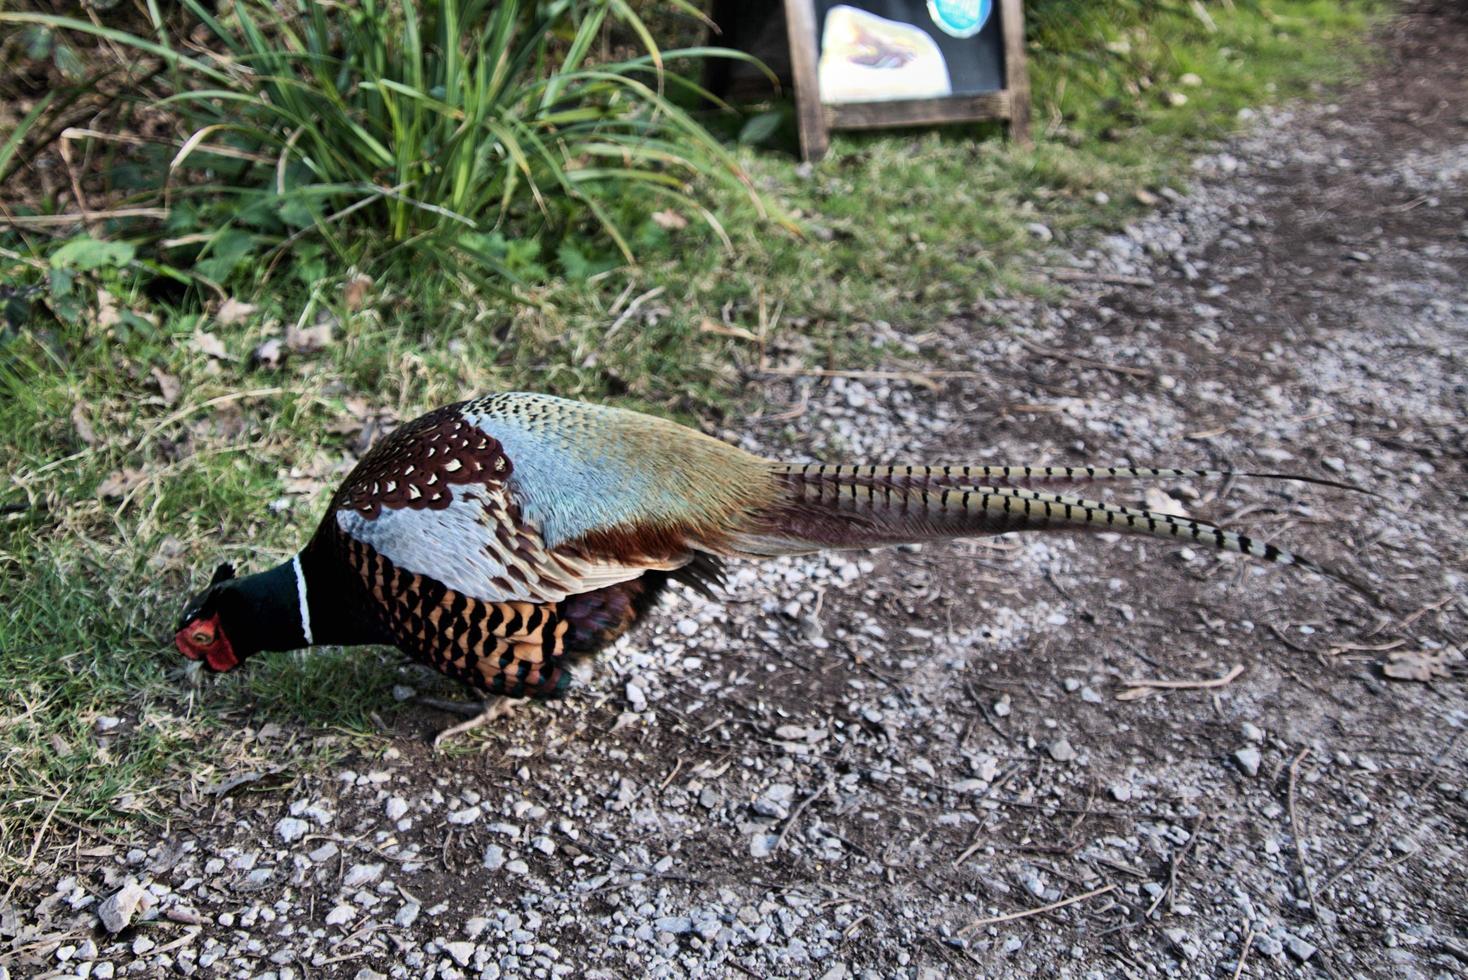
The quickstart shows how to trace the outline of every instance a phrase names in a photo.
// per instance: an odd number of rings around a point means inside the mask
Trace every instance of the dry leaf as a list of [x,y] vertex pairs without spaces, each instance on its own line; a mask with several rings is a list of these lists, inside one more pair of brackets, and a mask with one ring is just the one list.
[[651,217],[654,223],[665,230],[674,231],[686,228],[689,222],[687,218],[674,210],[664,210],[652,213]]
[[177,378],[169,374],[155,365],[151,370],[151,375],[159,387],[160,393],[166,406],[172,406],[177,402],[181,392],[181,385]]
[[252,304],[241,302],[232,297],[226,299],[214,317],[216,323],[222,326],[227,326],[241,323],[256,311],[257,307]]
[[250,367],[256,367],[277,368],[283,363],[287,353],[282,340],[277,337],[272,337],[259,344],[252,352],[250,358]]
[[120,499],[145,481],[148,477],[141,471],[130,468],[125,468],[111,474],[98,486],[98,495],[105,499]]
[[329,313],[324,312],[318,319],[314,326],[302,328],[293,326],[288,328],[285,340],[287,346],[292,352],[304,354],[317,352],[332,344],[336,318]]
[[1389,662],[1382,666],[1383,673],[1390,678],[1409,681],[1427,682],[1452,676],[1454,666],[1462,665],[1464,658],[1462,651],[1450,648],[1441,650],[1421,650],[1391,654]]
[[212,358],[221,359],[229,359],[229,355],[223,341],[217,335],[196,331],[193,337],[194,346],[203,353]]
[[347,310],[354,312],[362,308],[374,283],[372,279],[364,274],[357,274],[348,281],[343,290],[343,303]]
[[98,327],[109,328],[119,323],[121,318],[118,309],[116,299],[108,291],[99,289],[97,293],[98,309],[96,320]]
[[751,341],[759,341],[757,335],[742,327],[728,325],[704,316],[700,323],[699,329],[701,333],[708,333]]
[[1191,517],[1180,502],[1170,495],[1156,487],[1148,487],[1144,494],[1144,504],[1147,510],[1157,513],[1187,519]]
[[85,445],[92,446],[97,445],[99,440],[82,404],[77,402],[72,411],[71,419],[78,436]]

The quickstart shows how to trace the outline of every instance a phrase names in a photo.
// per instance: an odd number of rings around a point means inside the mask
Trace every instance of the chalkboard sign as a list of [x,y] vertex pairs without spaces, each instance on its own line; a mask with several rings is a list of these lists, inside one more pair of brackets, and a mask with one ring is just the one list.
[[1021,0],[784,0],[784,24],[780,25],[770,0],[727,0],[714,5],[714,18],[722,33],[719,43],[752,53],[794,83],[803,157],[816,160],[825,154],[830,130],[952,123],[991,119],[1008,120],[1013,139],[1028,141],[1029,91],[1025,65]]

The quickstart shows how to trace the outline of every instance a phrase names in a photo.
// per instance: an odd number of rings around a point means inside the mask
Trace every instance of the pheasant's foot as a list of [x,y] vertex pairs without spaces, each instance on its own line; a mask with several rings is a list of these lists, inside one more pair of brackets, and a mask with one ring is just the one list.
[[466,721],[446,729],[439,733],[433,741],[433,747],[437,750],[445,740],[491,723],[509,714],[520,700],[501,696],[492,696],[484,702],[479,713]]

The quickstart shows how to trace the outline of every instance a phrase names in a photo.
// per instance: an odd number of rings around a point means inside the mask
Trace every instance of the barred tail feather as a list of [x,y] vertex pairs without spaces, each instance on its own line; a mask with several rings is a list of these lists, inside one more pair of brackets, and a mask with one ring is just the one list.
[[808,553],[828,548],[862,548],[930,540],[991,535],[1020,530],[1107,530],[1183,540],[1276,563],[1296,566],[1337,579],[1370,596],[1363,587],[1346,576],[1272,544],[1203,521],[1117,505],[1056,492],[957,482],[933,485],[932,476],[916,466],[910,476],[904,467],[875,467],[812,467],[783,470],[787,499],[756,520],[757,531],[740,536],[734,545],[746,554],[763,555]]
[[776,463],[771,468],[777,475],[910,481],[925,487],[1091,482],[1117,480],[1200,479],[1214,480],[1232,478],[1259,479],[1307,483],[1381,497],[1376,492],[1354,484],[1311,475],[1265,472],[1166,467],[1111,466],[1045,466],[994,464],[980,465],[837,465]]

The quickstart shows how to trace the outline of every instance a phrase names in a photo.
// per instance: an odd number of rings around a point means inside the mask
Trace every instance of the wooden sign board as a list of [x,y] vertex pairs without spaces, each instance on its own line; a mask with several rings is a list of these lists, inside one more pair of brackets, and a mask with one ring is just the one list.
[[[784,0],[784,25],[775,24],[774,3],[730,0],[714,4],[714,19],[722,31],[718,42],[754,54],[793,83],[803,158],[816,161],[826,153],[831,130],[930,125],[997,119],[1008,121],[1012,138],[1028,143],[1030,103],[1025,60],[1022,0]],[[777,26],[784,26],[784,45],[778,45]],[[715,90],[732,86],[715,82]]]

